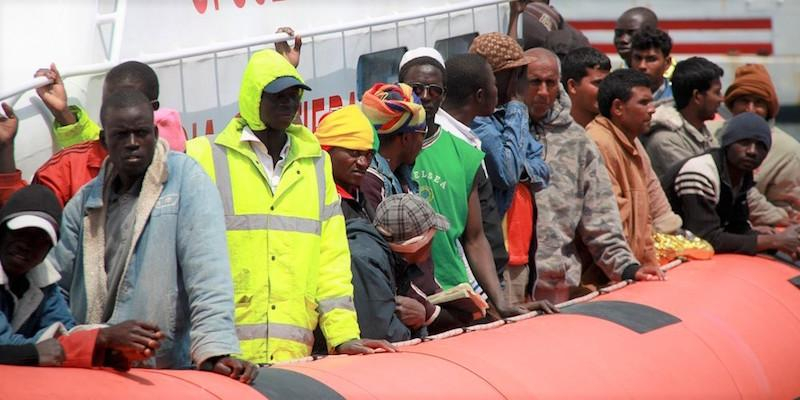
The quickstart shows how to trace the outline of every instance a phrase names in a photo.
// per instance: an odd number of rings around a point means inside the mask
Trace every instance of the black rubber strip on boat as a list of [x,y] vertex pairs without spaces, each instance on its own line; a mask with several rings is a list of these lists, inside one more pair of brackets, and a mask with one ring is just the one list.
[[673,315],[652,307],[636,303],[621,301],[595,301],[591,302],[578,304],[564,308],[560,311],[565,314],[576,314],[600,318],[621,325],[638,333],[642,334],[671,325],[682,321]]
[[260,369],[259,373],[255,381],[253,382],[252,387],[271,400],[285,400],[308,399],[331,400],[344,400],[344,397],[325,384],[313,378],[303,374],[289,370],[271,367],[265,367]]

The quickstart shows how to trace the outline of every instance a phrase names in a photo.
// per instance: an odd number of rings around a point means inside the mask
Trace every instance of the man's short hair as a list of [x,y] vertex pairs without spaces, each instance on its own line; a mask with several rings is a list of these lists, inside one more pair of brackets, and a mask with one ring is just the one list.
[[564,58],[561,65],[561,81],[565,88],[569,79],[579,82],[583,78],[588,75],[587,69],[597,69],[607,71],[611,71],[611,61],[605,54],[592,47],[581,47],[568,52]]
[[642,27],[649,26],[654,27],[658,25],[658,18],[654,11],[646,7],[638,6],[629,9],[622,13],[618,19],[621,19],[625,17],[629,17],[634,15],[638,15],[642,17]]
[[157,75],[153,69],[146,64],[136,61],[127,61],[116,66],[110,70],[105,79],[105,84],[116,86],[123,83],[132,83],[140,87],[145,96],[151,101],[157,100],[159,95],[159,84]]
[[440,71],[442,75],[443,80],[443,84],[447,85],[447,75],[448,75],[445,71],[445,66],[441,65],[438,61],[431,57],[425,56],[421,57],[415,58],[406,63],[400,70],[398,75],[400,82],[405,82],[405,76],[412,67],[424,65],[430,65],[434,67]]
[[650,81],[647,75],[640,71],[632,69],[620,69],[609,74],[600,84],[598,92],[598,105],[601,115],[607,118],[611,118],[611,107],[614,100],[619,99],[623,102],[627,102],[632,95],[632,88],[640,86],[650,88]]
[[477,54],[460,54],[452,57],[446,61],[446,67],[449,77],[447,88],[448,95],[446,99],[447,102],[457,107],[466,104],[469,97],[480,89],[486,89],[490,81],[488,73],[491,73],[491,68],[485,58]]
[[703,57],[691,57],[677,63],[671,79],[672,91],[676,109],[680,110],[686,107],[689,103],[696,88],[701,94],[709,90],[714,80],[719,79],[723,76],[724,72],[719,66]]
[[119,109],[138,106],[143,104],[150,105],[150,101],[143,93],[138,90],[130,88],[124,88],[110,93],[103,101],[100,112],[101,125],[106,125],[107,117],[111,110]]
[[643,51],[651,49],[659,49],[665,58],[669,56],[672,48],[672,41],[670,36],[665,32],[659,29],[647,26],[633,34],[631,41],[631,46],[632,50],[638,50]]

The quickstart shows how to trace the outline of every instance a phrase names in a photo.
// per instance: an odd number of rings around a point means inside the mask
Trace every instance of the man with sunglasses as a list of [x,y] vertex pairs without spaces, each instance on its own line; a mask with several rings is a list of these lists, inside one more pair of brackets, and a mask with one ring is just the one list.
[[[501,315],[510,316],[526,311],[509,305],[502,293],[497,275],[491,248],[483,231],[481,209],[475,177],[482,172],[481,164],[485,154],[436,124],[436,116],[444,99],[446,79],[446,74],[442,56],[433,48],[418,48],[408,52],[401,58],[399,79],[413,88],[425,108],[427,119],[427,134],[414,167],[414,181],[419,185],[420,195],[428,201],[436,212],[443,214],[450,222],[449,228],[433,236],[432,257],[436,279],[445,289],[472,281],[470,275],[474,275],[477,282],[486,292]],[[469,262],[469,271],[463,257]]]

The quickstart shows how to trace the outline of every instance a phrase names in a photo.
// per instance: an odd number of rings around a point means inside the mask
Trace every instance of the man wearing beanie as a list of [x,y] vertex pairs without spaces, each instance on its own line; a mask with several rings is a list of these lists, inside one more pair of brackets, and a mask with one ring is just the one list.
[[315,134],[322,148],[330,155],[333,178],[341,200],[342,212],[346,221],[356,218],[362,218],[371,221],[374,216],[366,206],[366,200],[359,187],[375,154],[375,132],[373,127],[358,105],[350,105],[327,114],[320,121]]
[[[736,70],[734,82],[729,86],[725,94],[725,105],[735,116],[743,112],[754,112],[770,123],[773,145],[765,160],[755,172],[756,188],[758,192],[754,191],[748,194],[748,203],[750,207],[750,221],[756,225],[786,225],[800,221],[800,143],[775,125],[774,121],[779,109],[779,104],[775,89],[766,68],[759,64],[746,64]],[[711,131],[717,130],[717,137],[724,135],[723,123],[717,121],[708,124]]]
[[800,226],[791,226],[777,234],[760,234],[752,229],[748,221],[749,213],[747,202],[747,191],[754,186],[753,172],[763,161],[772,145],[769,125],[760,115],[744,111],[729,121],[721,142],[722,147],[713,149],[706,153],[689,159],[682,163],[662,181],[673,209],[683,217],[683,227],[693,232],[709,242],[717,253],[737,253],[753,255],[760,251],[779,250],[796,260],[800,249]]

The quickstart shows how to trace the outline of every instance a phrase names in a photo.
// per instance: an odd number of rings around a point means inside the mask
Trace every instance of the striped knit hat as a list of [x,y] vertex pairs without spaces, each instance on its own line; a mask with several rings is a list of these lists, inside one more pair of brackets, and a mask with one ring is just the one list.
[[363,95],[361,106],[363,112],[372,124],[379,135],[385,135],[424,129],[426,121],[425,111],[418,98],[411,87],[402,83],[392,85],[392,84],[377,83]]

